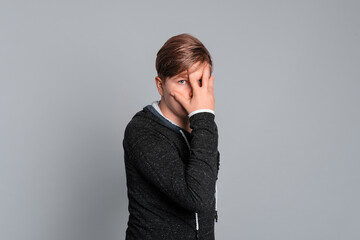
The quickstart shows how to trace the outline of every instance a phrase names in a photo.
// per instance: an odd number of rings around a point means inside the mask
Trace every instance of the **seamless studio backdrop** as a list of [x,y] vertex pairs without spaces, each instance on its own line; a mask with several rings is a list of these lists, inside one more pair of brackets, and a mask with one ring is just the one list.
[[216,240],[319,240],[360,239],[360,195],[359,191],[360,173],[360,32],[360,1],[173,1],[80,1],[33,1],[1,0],[0,8],[0,240],[111,240],[124,239],[128,213],[128,205],[122,143],[124,128],[134,114],[152,101],[160,99],[155,86],[155,54],[169,37],[182,33],[189,33],[199,38],[209,50],[214,60],[216,119],[219,130],[219,149],[221,157],[218,185],[218,201],[219,221],[215,225]]

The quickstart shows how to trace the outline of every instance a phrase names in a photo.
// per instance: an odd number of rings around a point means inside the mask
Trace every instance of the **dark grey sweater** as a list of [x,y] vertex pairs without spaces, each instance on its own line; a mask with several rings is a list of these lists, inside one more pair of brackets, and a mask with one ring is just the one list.
[[126,240],[186,240],[190,239],[211,240],[215,239],[214,234],[214,222],[217,215],[215,208],[215,188],[219,167],[218,136],[217,127],[212,113],[204,112],[197,113],[190,117],[191,133],[171,123],[156,111],[153,106],[148,105],[136,114],[126,127],[123,142],[126,172],[129,216],[126,236]]

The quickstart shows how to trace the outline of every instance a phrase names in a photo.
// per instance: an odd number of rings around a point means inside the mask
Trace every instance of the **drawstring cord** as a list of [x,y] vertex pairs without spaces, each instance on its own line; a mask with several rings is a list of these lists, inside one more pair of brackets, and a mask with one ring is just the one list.
[[[198,214],[199,213],[195,212],[196,228],[196,239],[199,239],[198,231],[199,229]],[[185,135],[181,129],[180,131],[181,133],[184,138],[189,149],[190,151],[190,148],[191,150],[190,145]]]
[[217,183],[216,181],[215,188],[215,221],[218,222],[217,205],[217,198],[218,194],[217,189]]
[[199,239],[198,230],[199,230],[198,217],[198,213],[195,213],[196,225],[196,239]]

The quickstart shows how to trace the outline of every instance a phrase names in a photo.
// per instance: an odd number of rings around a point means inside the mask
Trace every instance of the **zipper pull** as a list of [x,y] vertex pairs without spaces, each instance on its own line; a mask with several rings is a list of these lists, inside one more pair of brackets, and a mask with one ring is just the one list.
[[218,222],[218,217],[217,210],[215,210],[215,221]]

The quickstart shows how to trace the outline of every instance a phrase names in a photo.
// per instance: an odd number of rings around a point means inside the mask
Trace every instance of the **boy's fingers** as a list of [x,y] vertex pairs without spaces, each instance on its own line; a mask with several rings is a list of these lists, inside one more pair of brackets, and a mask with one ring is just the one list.
[[214,84],[214,76],[212,76],[209,78],[208,87],[209,88],[213,88]]
[[210,74],[210,67],[208,63],[206,61],[204,64],[204,67],[202,75],[202,86],[205,88],[209,87],[208,86]]
[[[193,74],[191,77],[188,73],[189,79],[189,81],[191,86],[193,90],[194,91],[196,92],[198,88],[200,88],[201,85],[200,84],[199,79],[196,79]],[[204,67],[202,64],[201,68],[202,66],[202,73],[203,71]]]
[[189,81],[190,85],[193,90],[194,91],[196,92],[199,87],[200,89],[200,85],[199,81],[193,78],[190,78]]
[[178,101],[184,108],[186,104],[186,99],[180,94],[175,91],[173,91],[169,94],[174,97],[176,101]]

